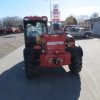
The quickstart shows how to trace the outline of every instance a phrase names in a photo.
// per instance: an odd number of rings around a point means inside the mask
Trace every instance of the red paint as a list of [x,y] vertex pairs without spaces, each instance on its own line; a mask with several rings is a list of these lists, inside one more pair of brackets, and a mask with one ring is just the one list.
[[[71,63],[70,61],[71,57],[71,54],[65,51],[65,41],[66,35],[64,34],[62,35],[44,35],[43,39],[45,42],[45,53],[43,54],[41,54],[40,59],[40,66],[47,67],[57,67],[61,66],[62,68],[63,65],[67,65]],[[63,62],[61,62],[57,65],[53,62],[49,62],[49,61],[52,57],[53,61],[54,59],[58,59],[59,58],[63,60]]]
[[[71,63],[70,58],[71,60],[71,56],[70,53],[65,53],[61,54],[52,54],[46,55],[48,54],[42,54],[40,57],[40,63],[41,61],[40,66],[45,67],[62,67],[63,65],[67,65]],[[59,58],[63,59],[63,62],[61,62],[57,65],[53,62],[49,62],[50,58],[57,59],[55,58]]]

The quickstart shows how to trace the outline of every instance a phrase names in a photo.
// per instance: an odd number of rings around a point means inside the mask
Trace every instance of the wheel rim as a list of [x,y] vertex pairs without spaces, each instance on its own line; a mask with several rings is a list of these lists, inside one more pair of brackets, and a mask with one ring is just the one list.
[[89,38],[89,34],[86,34],[85,37],[88,38]]

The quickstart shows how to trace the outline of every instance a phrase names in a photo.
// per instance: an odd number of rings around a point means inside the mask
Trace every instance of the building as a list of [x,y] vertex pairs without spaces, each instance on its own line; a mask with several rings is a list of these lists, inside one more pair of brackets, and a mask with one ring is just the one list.
[[96,17],[98,18],[93,18],[85,21],[88,23],[89,23],[89,29],[93,31],[96,35],[100,35],[100,17]]

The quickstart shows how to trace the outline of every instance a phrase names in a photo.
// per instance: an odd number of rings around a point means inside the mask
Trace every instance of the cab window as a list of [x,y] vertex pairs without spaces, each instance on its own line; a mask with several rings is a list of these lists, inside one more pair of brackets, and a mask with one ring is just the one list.
[[31,23],[27,23],[27,27],[26,25],[27,29],[26,27],[26,33],[28,37],[33,37],[37,35],[42,35],[42,33],[46,33],[46,29],[45,24],[38,22],[37,22],[33,24]]

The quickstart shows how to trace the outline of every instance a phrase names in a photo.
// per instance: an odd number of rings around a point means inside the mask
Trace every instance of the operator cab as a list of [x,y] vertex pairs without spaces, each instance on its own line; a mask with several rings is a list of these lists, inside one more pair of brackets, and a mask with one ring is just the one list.
[[34,43],[36,46],[37,43],[37,39],[39,41],[40,40],[42,35],[47,33],[47,20],[48,20],[46,16],[41,17],[35,16],[31,16],[29,17],[24,17],[24,24],[25,38],[25,46],[27,47],[28,46],[32,46]]

